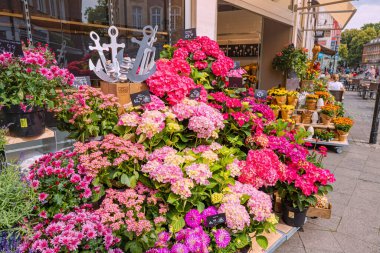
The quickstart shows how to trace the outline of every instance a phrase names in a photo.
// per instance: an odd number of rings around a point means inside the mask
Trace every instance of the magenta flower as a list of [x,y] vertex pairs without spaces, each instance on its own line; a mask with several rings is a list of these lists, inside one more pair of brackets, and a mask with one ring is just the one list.
[[189,253],[189,250],[185,244],[180,243],[176,243],[176,245],[175,243],[171,249],[170,253]]
[[227,247],[231,240],[230,234],[224,229],[219,229],[214,232],[215,241],[218,248],[223,248]]
[[41,193],[40,193],[38,198],[40,202],[42,202],[46,200],[46,198],[50,195],[48,194],[43,192]]
[[199,212],[199,211],[195,209],[191,209],[185,216],[185,221],[188,227],[194,228],[200,225],[201,223],[202,217]]
[[208,216],[212,216],[218,214],[217,209],[216,207],[212,206],[209,207],[203,210],[201,214],[203,222],[204,222],[205,225],[206,223],[206,221]]

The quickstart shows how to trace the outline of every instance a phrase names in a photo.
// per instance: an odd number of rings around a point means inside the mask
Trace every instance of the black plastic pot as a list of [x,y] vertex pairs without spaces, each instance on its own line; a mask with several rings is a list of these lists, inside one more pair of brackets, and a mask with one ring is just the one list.
[[57,127],[58,125],[58,121],[55,116],[55,113],[54,112],[46,111],[45,121],[46,123],[46,127],[50,128],[51,127]]
[[12,106],[9,108],[7,107],[3,108],[4,115],[9,128],[10,135],[17,137],[32,137],[40,135],[45,132],[45,109],[38,107],[33,107],[29,110],[25,112],[21,110],[20,106]]
[[282,218],[285,223],[290,226],[297,227],[302,227],[305,223],[306,219],[306,215],[308,208],[309,207],[305,208],[301,211],[297,208],[292,207],[290,204],[286,203],[282,203]]

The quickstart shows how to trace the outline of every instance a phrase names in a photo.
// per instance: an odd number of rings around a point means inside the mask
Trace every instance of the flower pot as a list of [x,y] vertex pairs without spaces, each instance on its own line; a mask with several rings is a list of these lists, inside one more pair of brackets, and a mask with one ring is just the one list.
[[11,106],[10,108],[6,107],[3,109],[5,114],[6,120],[9,125],[9,131],[10,135],[17,137],[31,137],[38,136],[44,133],[45,129],[45,109],[40,107],[33,107],[25,112],[18,106]]
[[331,124],[332,119],[333,118],[325,114],[321,113],[320,117],[322,121],[323,126],[324,125],[328,125]]
[[283,203],[282,206],[282,218],[285,223],[290,226],[297,227],[302,227],[305,223],[306,219],[306,215],[308,208],[305,208],[301,211],[297,208],[292,207],[291,205],[287,203]]
[[286,96],[275,96],[275,97],[277,104],[281,106],[281,105],[285,105],[286,103]]
[[298,98],[294,96],[288,96],[287,99],[287,104],[290,105],[294,105],[292,106],[296,107],[298,100]]
[[279,115],[280,109],[272,109],[274,114],[275,119],[277,119]]
[[286,120],[290,118],[289,116],[294,112],[291,110],[281,110],[281,115],[282,119]]
[[312,120],[312,112],[303,112],[302,117],[302,123],[305,124],[310,124]]
[[46,111],[45,117],[46,127],[57,127],[58,125],[58,121],[55,116],[55,113],[54,112]]
[[348,132],[344,132],[340,130],[336,131],[338,132],[338,140],[342,142],[346,142],[348,137]]
[[308,99],[310,100],[306,100],[306,108],[309,110],[316,110],[317,108],[317,102],[316,100],[312,100]]
[[292,116],[292,118],[295,122],[296,124],[301,123],[301,117],[302,119],[301,115],[297,114],[296,114]]

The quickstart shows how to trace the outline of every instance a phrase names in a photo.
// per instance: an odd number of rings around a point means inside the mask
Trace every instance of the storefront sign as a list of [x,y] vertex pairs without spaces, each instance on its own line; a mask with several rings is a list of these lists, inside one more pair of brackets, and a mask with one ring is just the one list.
[[196,99],[200,97],[201,88],[195,88],[191,90],[190,89],[190,93],[189,98],[192,99]]
[[220,45],[220,49],[225,52],[226,55],[230,57],[257,57],[259,54],[260,45],[258,44],[239,44],[235,45]]
[[0,53],[3,53],[8,52],[13,54],[13,56],[17,57],[21,57],[25,56],[23,54],[22,46],[21,42],[17,41],[13,41],[0,39]]
[[254,98],[259,99],[266,99],[267,97],[267,91],[265,90],[255,90],[254,97]]
[[323,38],[324,36],[324,31],[320,30],[316,30],[315,33],[315,38]]
[[220,213],[220,214],[209,216],[206,219],[206,227],[212,227],[216,226],[220,224],[226,223],[226,217],[225,213]]
[[243,85],[243,79],[240,77],[230,77],[228,78],[229,80],[229,87],[232,88],[241,88],[245,87]]
[[137,106],[152,102],[151,101],[151,97],[150,94],[148,90],[147,90],[145,91],[144,91],[136,93],[130,95],[133,106]]
[[196,38],[197,34],[196,36],[196,28],[192,28],[188,29],[185,29],[184,32],[184,39],[186,40],[190,40]]
[[75,76],[73,87],[76,88],[80,88],[78,87],[85,85],[89,85],[90,87],[91,83],[90,80],[90,76],[77,76],[76,78]]

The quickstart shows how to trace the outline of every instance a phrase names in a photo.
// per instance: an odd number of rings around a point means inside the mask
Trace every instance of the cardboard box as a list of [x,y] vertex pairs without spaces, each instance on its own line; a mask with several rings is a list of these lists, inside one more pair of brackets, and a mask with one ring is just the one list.
[[123,105],[127,104],[131,102],[130,94],[136,93],[141,91],[148,90],[148,86],[146,84],[142,83],[110,83],[102,81],[100,81],[100,87],[102,92],[106,94],[113,94],[118,97],[119,101],[120,104]]
[[329,207],[328,209],[313,207],[309,207],[309,208],[306,215],[308,216],[306,217],[317,217],[326,219],[330,219],[331,217],[332,207],[331,203],[329,203]]

